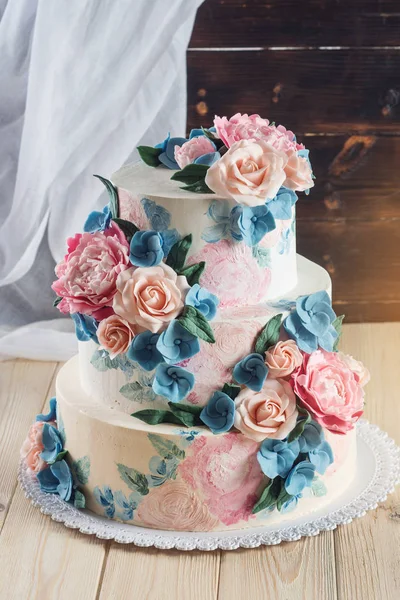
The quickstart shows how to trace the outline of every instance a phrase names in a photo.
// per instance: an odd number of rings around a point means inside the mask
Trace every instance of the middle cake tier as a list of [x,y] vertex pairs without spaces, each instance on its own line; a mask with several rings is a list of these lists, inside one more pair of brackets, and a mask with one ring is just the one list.
[[[239,360],[251,352],[257,335],[274,314],[288,314],[298,297],[323,290],[331,296],[331,281],[327,272],[321,267],[298,255],[298,284],[291,292],[277,301],[255,306],[228,308],[221,308],[212,323],[215,340],[214,344],[203,343],[199,353],[179,364],[195,376],[195,384],[193,389],[184,401],[201,406],[207,403],[212,393],[220,388],[226,383],[232,382],[232,369]],[[154,372],[141,369],[138,365],[123,357],[113,362],[94,341],[79,342],[79,359],[80,379],[82,388],[87,395],[94,398],[101,404],[129,414],[137,410],[165,408],[166,402],[165,398],[156,395],[152,388]]]

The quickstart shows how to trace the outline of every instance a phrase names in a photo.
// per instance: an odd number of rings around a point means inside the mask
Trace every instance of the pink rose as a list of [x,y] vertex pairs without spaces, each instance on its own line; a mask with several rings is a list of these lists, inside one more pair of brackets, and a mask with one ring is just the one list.
[[75,312],[92,315],[98,319],[108,316],[102,309],[111,306],[116,289],[116,281],[119,274],[129,267],[129,245],[122,231],[116,224],[112,223],[110,227],[103,232],[76,234],[73,238],[67,239],[68,251],[63,260],[57,265],[55,270],[58,280],[53,283],[52,288],[56,294],[63,298],[58,305],[59,310],[64,313]]
[[236,398],[235,402],[236,408],[234,425],[246,436],[260,442],[267,438],[284,439],[295,426],[298,413],[296,406],[296,399],[290,384],[283,380],[272,380],[267,378],[261,391],[255,392],[249,389],[243,389]]
[[273,379],[280,378],[284,378],[292,374],[293,371],[301,365],[303,357],[301,352],[293,340],[288,340],[286,341],[279,341],[273,346],[268,349],[265,355],[265,362],[269,370],[268,377]]
[[283,126],[270,125],[268,120],[261,118],[258,114],[250,115],[237,113],[228,120],[226,117],[215,117],[214,122],[219,138],[223,141],[225,145],[229,148],[235,143],[241,140],[249,139],[266,141],[275,148],[284,152],[291,150],[297,150],[305,147],[301,144],[297,144],[294,133],[288,130]]
[[176,161],[181,169],[182,169],[189,164],[193,163],[196,158],[205,154],[212,153],[216,151],[214,144],[205,136],[200,136],[190,139],[181,146],[175,146],[174,155]]
[[139,331],[148,330],[156,333],[166,327],[169,322],[177,317],[183,309],[185,296],[189,288],[186,277],[177,275],[175,271],[164,263],[160,263],[158,266],[147,268],[131,268],[122,272],[117,281],[117,292],[114,297],[113,306],[115,313],[130,323],[137,325]]
[[355,359],[352,356],[339,352],[340,357],[354,374],[360,385],[363,387],[370,381],[370,374],[367,368],[363,364],[362,362]]
[[[32,424],[29,430],[28,435],[23,444],[20,452],[21,458],[25,459],[28,468],[37,473],[47,467],[46,462],[40,457],[40,453],[44,450],[44,446],[42,442],[42,432],[45,422],[41,421],[37,421]],[[48,422],[49,425],[55,426],[55,422]]]
[[264,204],[267,198],[273,199],[286,179],[285,168],[287,161],[287,157],[285,153],[278,150],[264,141],[242,140],[233,144],[223,156],[208,169],[205,181],[209,188],[222,198],[232,199],[241,204],[251,206]]
[[111,359],[115,358],[118,355],[127,351],[134,337],[134,331],[132,326],[118,315],[114,314],[109,317],[104,319],[101,321],[97,330],[97,336],[100,344],[104,349],[108,351]]
[[184,531],[209,531],[214,529],[218,522],[216,518],[212,517],[207,507],[191,489],[182,481],[174,481],[170,480],[158,487],[153,488],[148,495],[144,497],[136,513],[137,518],[146,526],[157,529]]
[[364,393],[358,378],[338,353],[318,350],[309,355],[304,355],[302,366],[293,375],[292,381],[295,392],[302,402],[306,409],[310,411],[314,419],[327,429],[335,433],[345,434],[353,428],[363,412],[363,403]]
[[314,182],[312,178],[312,172],[311,167],[307,159],[298,155],[296,151],[292,150],[288,155],[288,161],[285,167],[286,178],[283,185],[286,187],[296,191],[305,191],[314,186]]
[[201,436],[194,441],[186,453],[186,459],[179,464],[178,471],[179,475],[187,482],[196,493],[201,495],[210,512],[226,525],[232,525],[241,520],[248,520],[253,518],[252,509],[259,495],[260,487],[264,479],[256,457],[259,445],[238,433],[231,432],[220,436]]

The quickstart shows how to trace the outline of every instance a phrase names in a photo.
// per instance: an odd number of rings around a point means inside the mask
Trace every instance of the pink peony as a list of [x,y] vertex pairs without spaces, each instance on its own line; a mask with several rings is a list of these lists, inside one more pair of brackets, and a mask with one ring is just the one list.
[[226,525],[232,525],[241,520],[247,520],[252,517],[252,508],[258,497],[260,485],[264,478],[256,458],[258,444],[237,433],[232,432],[221,436],[201,436],[194,441],[187,452],[187,458],[178,466],[178,472],[196,493],[201,494],[211,513]]
[[129,267],[129,245],[122,231],[116,224],[112,223],[110,227],[103,232],[77,234],[67,240],[68,251],[63,260],[57,265],[55,270],[58,280],[53,283],[52,288],[56,294],[62,298],[58,306],[59,310],[64,313],[75,312],[92,315],[98,319],[103,318],[112,312],[111,309],[107,314],[103,309],[111,306],[116,289],[116,281],[119,274]]
[[121,273],[117,281],[117,292],[114,297],[113,306],[115,313],[130,323],[137,325],[140,331],[147,330],[158,332],[167,326],[169,322],[177,317],[183,309],[185,296],[189,288],[186,277],[177,275],[175,271],[164,263],[160,263],[158,266],[146,268],[131,268]]
[[237,113],[228,120],[226,117],[215,117],[214,122],[218,135],[225,145],[229,148],[235,143],[241,140],[262,140],[267,142],[275,148],[286,153],[292,150],[298,150],[305,147],[301,144],[297,144],[294,133],[288,130],[283,126],[270,125],[268,120],[261,118],[258,114],[250,115]]
[[358,378],[338,353],[318,350],[309,355],[304,355],[302,366],[293,375],[292,382],[295,391],[305,408],[310,411],[316,421],[332,432],[344,434],[354,428],[355,424],[363,412],[363,405],[364,393]]
[[[37,473],[47,467],[47,463],[40,457],[40,453],[44,450],[44,446],[42,442],[42,432],[45,422],[41,421],[36,421],[31,426],[29,430],[28,435],[23,444],[20,452],[21,458],[25,459],[28,468]],[[55,426],[55,422],[48,422],[49,425]]]
[[236,409],[234,425],[246,436],[258,442],[262,441],[267,438],[283,440],[295,426],[298,413],[296,406],[296,399],[290,384],[283,380],[272,380],[267,378],[260,393],[246,388],[239,393],[235,400]]
[[188,264],[193,264],[200,261],[206,261],[206,267],[201,278],[201,284],[209,291],[217,296],[220,301],[220,308],[227,306],[236,306],[250,304],[259,304],[267,295],[271,280],[271,272],[269,268],[261,268],[252,254],[252,249],[244,244],[240,244],[226,240],[222,240],[216,243],[207,244],[197,253],[189,258]]
[[176,161],[181,169],[194,162],[195,159],[202,155],[215,152],[215,145],[205,136],[199,136],[191,139],[186,142],[181,146],[175,146],[174,155]]
[[314,182],[312,178],[312,172],[310,164],[305,157],[300,157],[294,149],[288,155],[288,161],[285,167],[286,178],[283,185],[286,187],[296,191],[305,191],[314,186]]
[[370,381],[370,374],[367,368],[363,364],[362,362],[355,359],[352,356],[339,352],[340,357],[350,369],[354,374],[360,385],[363,387]]
[[100,323],[97,332],[97,336],[100,344],[104,349],[108,351],[111,359],[115,358],[118,355],[127,351],[134,337],[134,331],[132,326],[118,315],[114,314],[104,319]]
[[303,357],[301,352],[293,340],[289,340],[285,341],[279,341],[273,346],[268,349],[265,355],[265,362],[269,370],[268,375],[269,378],[284,378],[289,376],[296,369],[301,365]]
[[182,481],[174,481],[170,480],[158,487],[153,488],[140,504],[136,514],[137,517],[145,526],[157,529],[184,531],[209,531],[214,529],[218,522],[216,518],[211,515],[206,505],[199,498],[196,493],[189,488],[187,484]]
[[264,141],[242,140],[233,144],[223,156],[208,169],[205,180],[208,187],[220,197],[231,199],[242,205],[253,206],[264,204],[267,198],[273,199],[286,179],[285,168],[287,161],[287,157],[285,153],[278,150]]

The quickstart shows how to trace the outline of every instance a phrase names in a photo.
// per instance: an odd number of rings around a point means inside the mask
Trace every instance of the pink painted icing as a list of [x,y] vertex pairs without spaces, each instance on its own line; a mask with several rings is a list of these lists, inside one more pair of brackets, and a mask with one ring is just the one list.
[[[220,299],[220,306],[236,306],[246,304],[258,304],[267,294],[271,280],[271,271],[267,268],[260,268],[252,254],[252,249],[242,243],[238,243],[226,240],[222,240],[216,243],[207,244],[198,252],[189,258],[188,263],[192,264],[202,261],[206,261],[206,268],[201,278],[201,284]],[[229,285],[225,284],[228,280]]]
[[141,203],[141,198],[133,195],[123,188],[118,188],[119,206],[121,218],[132,222],[140,229],[150,229],[150,224],[143,207]]
[[203,436],[195,440],[189,449],[187,458],[179,465],[178,472],[187,483],[201,494],[211,513],[226,525],[232,525],[242,520],[248,520],[253,517],[252,508],[259,495],[259,489],[264,477],[257,462],[256,454],[260,445],[238,433],[230,433],[226,435],[210,437]]

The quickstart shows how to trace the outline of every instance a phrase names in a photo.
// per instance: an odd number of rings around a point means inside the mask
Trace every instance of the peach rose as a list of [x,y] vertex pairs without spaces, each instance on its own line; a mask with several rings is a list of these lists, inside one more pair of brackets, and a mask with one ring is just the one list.
[[104,349],[108,351],[111,359],[115,358],[118,355],[127,351],[131,343],[134,336],[134,331],[131,325],[126,320],[115,314],[114,314],[100,322],[97,332],[97,336],[100,344]]
[[314,182],[312,178],[312,172],[310,164],[307,159],[298,155],[296,151],[292,150],[288,155],[288,160],[284,170],[285,170],[286,178],[283,185],[286,187],[296,191],[305,191],[314,186]]
[[183,481],[174,481],[170,480],[160,486],[153,488],[140,504],[136,514],[139,520],[146,526],[157,529],[184,531],[209,531],[215,528],[218,522],[216,518],[212,517],[207,507],[189,487]]
[[363,364],[362,362],[355,359],[350,355],[347,355],[339,351],[338,354],[343,361],[349,368],[354,374],[359,384],[363,388],[370,380],[370,374],[367,368]]
[[289,383],[281,379],[272,380],[267,378],[261,391],[255,392],[249,389],[243,389],[236,398],[235,402],[236,408],[234,426],[246,436],[258,442],[268,438],[283,440],[295,426],[298,413],[296,406],[296,398]]
[[164,263],[160,263],[158,266],[147,268],[131,268],[121,273],[117,280],[117,291],[113,300],[113,308],[116,314],[132,324],[137,324],[137,331],[149,330],[155,333],[166,327],[169,322],[177,317],[183,309],[185,296],[189,288],[186,277],[177,275],[175,271]]
[[[31,426],[29,430],[28,435],[23,444],[20,453],[21,458],[25,459],[27,465],[33,472],[37,473],[47,467],[47,463],[40,457],[40,453],[44,450],[44,446],[42,442],[42,432],[45,421],[36,421]],[[56,426],[55,422],[49,422],[48,425]]]
[[273,346],[268,349],[265,355],[265,362],[269,370],[268,377],[275,379],[278,378],[284,378],[290,375],[297,368],[302,364],[302,356],[301,352],[293,340],[288,340],[286,341],[279,341]]
[[222,157],[208,169],[205,181],[209,188],[220,197],[234,200],[238,203],[249,206],[254,206],[264,204],[267,198],[273,199],[284,182],[286,175],[284,170],[288,159],[285,153],[278,150],[263,140],[256,141],[252,140],[242,140],[234,143]]

